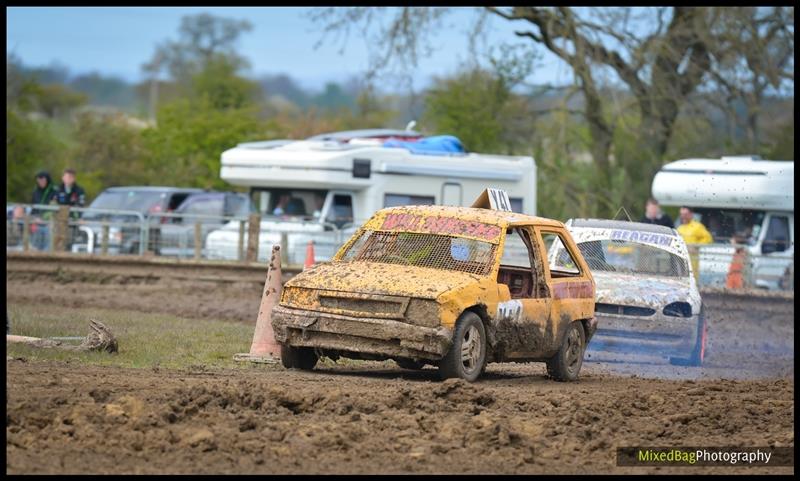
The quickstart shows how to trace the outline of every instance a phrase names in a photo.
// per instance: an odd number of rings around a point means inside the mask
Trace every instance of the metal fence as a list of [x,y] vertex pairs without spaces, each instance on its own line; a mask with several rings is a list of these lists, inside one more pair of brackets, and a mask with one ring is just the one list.
[[315,220],[288,220],[272,216],[253,215],[246,217],[166,213],[152,213],[45,205],[7,204],[7,250],[54,252],[68,252],[109,255],[151,255],[187,259],[206,259],[267,262],[273,244],[282,245],[283,262],[291,265],[304,264],[309,243],[313,241],[315,262],[328,261],[356,229],[353,224],[339,226]]
[[[305,261],[309,243],[313,241],[315,262],[328,261],[355,231],[360,222],[340,226],[316,220],[288,220],[272,216],[226,217],[194,214],[154,213],[43,205],[7,204],[7,250],[86,253],[94,255],[152,255],[185,259],[204,259],[249,262],[267,262],[273,244],[281,245],[284,265],[302,265]],[[794,263],[793,246],[767,254],[757,252],[752,246],[716,243],[689,246],[692,269],[700,287],[756,288],[794,291]],[[520,251],[512,255],[526,257],[526,252]]]
[[773,290],[794,291],[794,259],[793,246],[780,252],[765,254],[758,252],[756,248],[745,245],[713,243],[715,244],[698,244],[688,245],[692,268],[699,285],[703,287],[754,288]]

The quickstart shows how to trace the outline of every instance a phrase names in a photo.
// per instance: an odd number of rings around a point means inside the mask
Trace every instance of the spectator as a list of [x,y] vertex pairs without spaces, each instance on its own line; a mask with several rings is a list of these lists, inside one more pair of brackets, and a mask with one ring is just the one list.
[[646,203],[646,209],[645,214],[640,221],[642,223],[662,225],[671,228],[673,227],[673,222],[669,215],[666,214],[661,211],[658,201],[653,198],[649,198]]
[[[55,199],[56,203],[63,206],[78,207],[83,207],[85,204],[85,193],[82,187],[79,186],[76,181],[76,171],[70,168],[64,170],[62,177],[62,183],[59,187]],[[74,223],[69,223],[69,233],[67,239],[67,251],[71,246],[77,237],[80,228]],[[80,216],[79,211],[70,210],[70,217],[77,220]]]
[[679,216],[681,224],[676,228],[678,232],[684,239],[687,244],[707,244],[713,242],[713,237],[703,224],[695,219],[692,210],[688,207],[685,206],[681,207]]
[[279,198],[278,204],[276,206],[273,211],[273,215],[278,216],[286,215],[288,213],[286,212],[289,202],[290,198],[290,194],[281,194]]
[[56,195],[56,189],[53,184],[50,174],[46,171],[41,171],[37,173],[35,178],[36,182],[36,186],[32,194],[32,204],[42,204],[46,205],[51,203],[52,198]]
[[[49,226],[48,222],[53,214],[51,210],[33,208],[31,211],[32,221],[30,227],[32,234],[32,243],[35,248],[43,251],[47,249],[49,244]],[[32,194],[31,204],[47,205],[53,203],[57,193],[57,188],[53,182],[49,172],[42,170],[35,175],[36,186]]]
[[7,240],[6,242],[7,246],[14,246],[21,245],[22,237],[23,237],[25,209],[22,205],[15,205],[13,208],[7,223]]
[[314,198],[315,202],[315,209],[313,213],[313,218],[318,220],[321,216],[322,211],[324,204],[325,198],[319,194],[315,194]]
[[76,182],[76,174],[75,170],[69,168],[64,170],[62,177],[62,183],[59,187],[56,194],[56,202],[60,205],[68,205],[72,207],[83,207],[85,204],[85,191]]

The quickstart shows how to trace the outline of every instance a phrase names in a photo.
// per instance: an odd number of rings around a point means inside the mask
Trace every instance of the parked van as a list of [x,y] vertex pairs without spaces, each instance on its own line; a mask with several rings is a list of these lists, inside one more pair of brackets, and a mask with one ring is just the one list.
[[[371,129],[319,135],[302,141],[285,140],[244,143],[224,152],[221,159],[221,178],[234,185],[249,187],[254,203],[263,216],[259,245],[259,259],[265,260],[280,231],[294,231],[300,221],[305,232],[327,232],[345,229],[345,233],[327,242],[324,235],[315,237],[317,260],[326,260],[335,253],[339,243],[347,239],[354,229],[372,216],[378,209],[404,205],[440,205],[467,206],[489,186],[507,191],[512,211],[536,215],[536,167],[533,157],[469,153],[457,148],[442,149],[417,132],[406,130]],[[235,258],[238,247],[239,226],[232,224],[210,234],[206,242],[206,252],[213,258]],[[290,254],[299,250],[302,257],[307,239],[298,237],[288,245]],[[448,137],[449,145],[461,145],[455,137]]]
[[713,244],[699,247],[699,285],[724,285],[735,248],[731,241],[746,245],[750,255],[749,280],[753,286],[770,289],[786,288],[785,281],[793,263],[794,243],[794,163],[790,161],[768,161],[756,156],[732,156],[719,159],[686,159],[666,164],[653,178],[652,195],[664,206],[689,206],[708,229],[714,238]]

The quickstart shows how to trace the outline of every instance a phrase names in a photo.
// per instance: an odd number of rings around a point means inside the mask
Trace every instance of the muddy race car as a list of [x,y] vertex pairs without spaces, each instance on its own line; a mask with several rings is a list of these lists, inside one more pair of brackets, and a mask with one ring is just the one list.
[[[707,339],[707,330],[700,296],[685,242],[674,229],[657,225],[621,221],[590,219],[569,219],[566,224],[592,273],[596,283],[596,298],[595,311],[599,326],[592,348],[597,351],[667,356],[672,364],[699,366],[704,361]],[[551,250],[550,257],[556,259],[565,253]]]
[[[488,362],[546,362],[549,375],[562,381],[577,379],[587,343],[595,332],[594,305],[594,280],[565,226],[557,221],[487,208],[434,206],[406,206],[381,209],[348,240],[329,263],[317,264],[286,283],[279,305],[272,310],[272,323],[284,367],[312,370],[320,356],[375,360],[393,359],[404,369],[422,369],[426,364],[437,366],[442,378],[462,378],[472,382],[480,376]],[[551,243],[565,247],[567,262],[550,266],[543,262]]]

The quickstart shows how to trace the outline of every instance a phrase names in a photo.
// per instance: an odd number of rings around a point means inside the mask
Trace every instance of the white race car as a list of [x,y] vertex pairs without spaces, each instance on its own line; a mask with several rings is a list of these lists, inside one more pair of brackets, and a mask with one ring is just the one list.
[[[593,340],[594,350],[667,356],[672,364],[698,366],[704,362],[707,340],[707,329],[700,296],[685,242],[674,229],[663,226],[632,222],[592,219],[570,219],[566,224],[589,266],[596,283],[596,316],[598,320],[598,329]],[[562,252],[550,251],[551,263]]]

